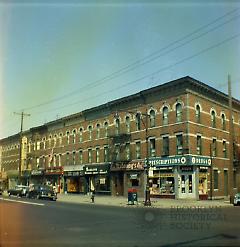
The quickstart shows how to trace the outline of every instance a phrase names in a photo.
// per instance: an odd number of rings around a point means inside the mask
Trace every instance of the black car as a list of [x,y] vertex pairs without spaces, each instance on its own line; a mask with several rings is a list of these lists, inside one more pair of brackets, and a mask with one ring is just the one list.
[[51,186],[45,185],[35,185],[31,187],[30,188],[28,193],[28,197],[30,198],[43,199],[50,199],[56,201],[57,199],[57,194],[53,189]]
[[28,192],[29,187],[24,185],[17,185],[13,188],[8,190],[8,194],[9,196],[14,195],[20,197],[25,196],[29,193]]

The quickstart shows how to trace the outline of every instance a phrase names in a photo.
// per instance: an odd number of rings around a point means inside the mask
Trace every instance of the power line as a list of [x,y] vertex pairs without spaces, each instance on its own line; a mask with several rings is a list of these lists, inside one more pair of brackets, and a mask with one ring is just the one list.
[[111,80],[135,69],[138,67],[151,62],[157,59],[162,56],[167,54],[175,50],[188,44],[194,40],[195,40],[201,37],[234,20],[240,16],[240,15],[235,16],[228,20],[223,23],[219,24],[218,26],[214,27],[207,31],[177,46],[162,54],[158,54],[161,52],[168,49],[174,45],[180,43],[180,42],[185,40],[190,37],[202,30],[208,27],[222,19],[230,15],[239,10],[239,8],[237,8],[227,13],[222,16],[217,18],[209,23],[204,25],[190,33],[177,40],[172,42],[166,46],[157,51],[154,52],[146,56],[145,57],[134,62],[102,78],[97,80],[67,94],[42,103],[37,105],[25,108],[26,110],[30,110],[36,108],[58,101],[76,94],[92,87],[94,87],[107,81]]
[[140,81],[156,75],[165,70],[167,70],[175,66],[185,62],[194,58],[200,55],[209,51],[210,50],[220,46],[230,41],[239,37],[240,35],[240,33],[238,33],[224,40],[206,48],[201,50],[198,52],[192,55],[182,59],[177,62],[170,65],[164,67],[154,72],[143,76],[130,82],[123,84],[120,86],[115,88],[101,93],[82,100],[53,109],[49,111],[39,112],[35,113],[38,114],[40,114],[48,112],[57,110],[71,106],[72,106],[79,103],[84,102],[87,100],[101,96],[123,88],[129,85],[135,84],[136,83]]

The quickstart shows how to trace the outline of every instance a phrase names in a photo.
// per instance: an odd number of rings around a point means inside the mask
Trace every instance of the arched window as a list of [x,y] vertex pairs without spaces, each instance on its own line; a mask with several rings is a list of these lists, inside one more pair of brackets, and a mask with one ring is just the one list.
[[201,118],[201,110],[199,105],[197,105],[196,108],[196,113],[195,111],[196,117],[196,122],[199,123],[200,123],[200,118],[201,120],[200,116]]
[[136,116],[136,130],[141,130],[141,117],[140,113],[137,113]]
[[216,126],[216,115],[214,110],[212,110],[211,113],[211,124],[214,129]]
[[68,131],[66,132],[67,144],[71,143],[70,142],[70,132]]
[[176,106],[176,122],[181,122],[182,120],[182,105],[179,103],[177,103]]
[[76,141],[76,132],[75,128],[72,132],[72,143],[74,144]]
[[223,114],[221,115],[222,129],[225,130],[226,130],[226,122],[225,115]]
[[91,124],[88,128],[89,134],[89,140],[92,140],[92,128]]
[[127,115],[125,119],[126,125],[126,129],[127,133],[130,133],[131,130],[130,125],[130,117],[128,116]]
[[108,137],[108,122],[106,122],[104,123],[105,137]]
[[168,123],[168,107],[166,106],[164,106],[163,111],[163,125],[167,125]]
[[150,113],[150,127],[155,127],[156,123],[156,114],[154,110],[151,110]]
[[115,122],[115,133],[117,136],[120,132],[120,120],[118,117]]
[[79,132],[79,142],[82,142],[83,140],[83,129],[84,128],[80,127]]
[[100,124],[98,123],[96,127],[96,138],[99,139],[100,137]]

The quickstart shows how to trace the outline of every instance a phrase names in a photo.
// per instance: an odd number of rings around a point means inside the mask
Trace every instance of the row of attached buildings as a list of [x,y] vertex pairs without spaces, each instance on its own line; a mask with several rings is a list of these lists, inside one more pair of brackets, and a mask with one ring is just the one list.
[[184,77],[96,107],[59,119],[0,140],[0,185],[5,188],[10,188],[19,183],[24,184],[48,183],[56,186],[59,193],[75,193],[84,194],[94,190],[97,194],[114,195],[126,195],[129,188],[136,188],[139,196],[144,196],[148,178],[151,197],[204,199],[228,196],[240,190],[240,101],[232,98],[232,109],[229,108],[229,97],[223,93],[190,77]]

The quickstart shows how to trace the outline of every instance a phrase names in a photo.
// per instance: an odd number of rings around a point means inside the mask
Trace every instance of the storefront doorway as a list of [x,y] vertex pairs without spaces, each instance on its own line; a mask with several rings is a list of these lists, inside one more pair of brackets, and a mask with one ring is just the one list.
[[179,198],[193,198],[194,196],[194,192],[193,194],[194,189],[193,182],[193,175],[191,174],[179,174],[178,180],[179,184],[178,183],[179,193]]

